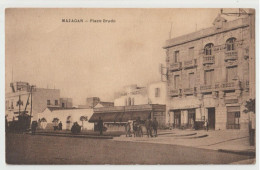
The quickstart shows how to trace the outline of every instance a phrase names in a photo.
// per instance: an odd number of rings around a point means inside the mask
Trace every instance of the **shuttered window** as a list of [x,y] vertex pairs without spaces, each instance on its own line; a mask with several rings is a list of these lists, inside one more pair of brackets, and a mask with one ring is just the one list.
[[227,82],[231,82],[235,80],[234,79],[237,75],[237,66],[235,67],[231,67],[227,68]]

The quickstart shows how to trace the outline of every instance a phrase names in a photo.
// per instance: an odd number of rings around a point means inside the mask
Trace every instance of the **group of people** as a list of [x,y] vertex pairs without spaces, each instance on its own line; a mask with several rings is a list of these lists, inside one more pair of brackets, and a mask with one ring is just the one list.
[[[147,131],[147,136],[150,137],[157,137],[158,122],[156,119],[156,116],[152,121],[150,118],[145,122],[145,126]],[[154,132],[154,136],[153,134]]]
[[131,122],[128,122],[125,126],[126,137],[132,137],[132,132],[134,135],[134,137],[141,137],[143,136],[143,132],[142,127],[146,127],[147,137],[157,137],[158,122],[155,117],[152,121],[149,117],[147,120],[146,120],[144,125],[142,124],[140,120],[133,122],[133,126],[131,129]]

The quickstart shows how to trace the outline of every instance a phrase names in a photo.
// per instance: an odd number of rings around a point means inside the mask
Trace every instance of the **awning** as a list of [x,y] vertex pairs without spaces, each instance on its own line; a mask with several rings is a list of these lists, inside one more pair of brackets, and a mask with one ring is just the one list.
[[103,121],[104,122],[115,122],[117,121],[117,117],[120,118],[120,114],[123,114],[119,112],[120,113],[94,113],[91,117],[89,121],[90,122],[98,122],[100,116]]
[[140,118],[140,120],[147,120],[148,118],[149,116],[150,118],[151,112],[126,112],[123,117],[122,121],[125,122],[129,121],[130,120],[138,120],[136,119]]
[[128,122],[130,120],[138,120],[136,119],[140,118],[140,120],[146,120],[150,117],[151,113],[152,112],[126,112],[124,113],[121,112],[117,113],[94,113],[90,119],[89,122],[98,122],[100,116],[104,123],[105,122]]

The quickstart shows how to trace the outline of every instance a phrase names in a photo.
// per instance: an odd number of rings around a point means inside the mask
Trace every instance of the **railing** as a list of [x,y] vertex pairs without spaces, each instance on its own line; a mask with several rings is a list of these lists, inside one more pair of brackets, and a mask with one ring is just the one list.
[[193,60],[184,61],[183,64],[184,69],[185,68],[190,68],[198,66],[197,65],[197,60],[195,59],[191,59]]
[[233,81],[231,82],[226,82],[216,83],[215,85],[215,89],[218,90],[232,90],[239,89],[240,87],[240,82],[238,81]]
[[169,95],[172,96],[178,96],[180,94],[180,90],[178,89],[170,89],[169,91]]
[[207,92],[211,92],[213,89],[212,85],[201,85],[200,87],[200,91],[203,93]]
[[204,56],[203,57],[203,64],[214,64],[215,62],[215,57],[212,55],[206,55]]
[[238,52],[233,50],[234,51],[229,51],[225,52],[225,61],[228,60],[234,60],[238,59]]
[[192,94],[194,94],[195,91],[194,88],[184,88],[183,90],[183,94],[187,95]]
[[181,62],[178,62],[170,64],[170,68],[168,68],[172,71],[176,71],[181,69],[182,65],[182,63]]

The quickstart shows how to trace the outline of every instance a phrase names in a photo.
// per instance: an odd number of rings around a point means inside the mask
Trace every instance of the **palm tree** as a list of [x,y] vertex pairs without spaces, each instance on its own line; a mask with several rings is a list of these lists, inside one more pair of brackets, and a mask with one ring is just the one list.
[[80,120],[82,123],[82,130],[83,128],[83,123],[84,121],[88,121],[88,117],[86,116],[82,116],[81,115]]
[[55,125],[56,126],[58,121],[60,120],[57,118],[53,118],[53,121],[52,121]]

